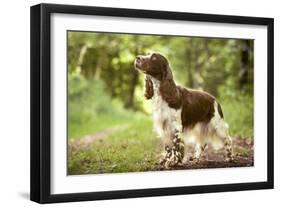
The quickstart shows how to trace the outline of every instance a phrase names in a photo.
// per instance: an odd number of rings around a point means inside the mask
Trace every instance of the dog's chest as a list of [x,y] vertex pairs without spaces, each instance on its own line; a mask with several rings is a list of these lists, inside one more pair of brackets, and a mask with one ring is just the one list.
[[168,130],[169,131],[174,129],[181,130],[181,109],[176,110],[176,109],[169,107],[167,102],[162,98],[159,88],[160,88],[160,82],[152,77],[154,95],[152,99],[152,110],[154,123],[156,130],[160,136]]

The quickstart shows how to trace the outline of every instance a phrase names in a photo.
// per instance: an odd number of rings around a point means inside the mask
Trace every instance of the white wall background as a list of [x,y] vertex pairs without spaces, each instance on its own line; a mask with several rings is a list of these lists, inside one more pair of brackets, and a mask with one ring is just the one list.
[[29,100],[30,96],[29,89],[29,42],[29,6],[42,2],[47,3],[77,4],[86,5],[116,7],[144,9],[165,10],[188,12],[207,13],[252,16],[271,17],[275,18],[275,107],[275,190],[267,190],[205,194],[161,197],[129,199],[106,201],[55,204],[54,206],[120,206],[124,207],[129,206],[173,206],[177,205],[190,206],[234,206],[257,205],[264,206],[269,205],[276,206],[281,203],[281,182],[280,178],[281,170],[280,154],[281,119],[281,114],[280,110],[281,100],[280,92],[281,88],[281,58],[281,15],[279,2],[276,0],[257,1],[235,0],[230,1],[220,0],[189,0],[173,0],[167,1],[161,0],[157,1],[147,0],[91,0],[82,0],[78,1],[72,0],[66,1],[60,0],[56,1],[52,0],[46,1],[34,0],[30,1],[14,0],[1,1],[0,24],[1,22],[0,43],[0,137],[0,206],[36,206],[36,203],[29,201],[29,128],[29,112]]

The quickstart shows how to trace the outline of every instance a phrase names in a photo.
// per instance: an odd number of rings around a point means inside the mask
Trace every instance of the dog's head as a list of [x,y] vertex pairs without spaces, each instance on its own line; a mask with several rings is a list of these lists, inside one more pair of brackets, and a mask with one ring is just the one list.
[[164,56],[159,53],[150,53],[152,54],[144,55],[138,55],[135,60],[135,68],[146,74],[151,76],[161,81],[166,79],[168,78],[172,78],[172,74],[170,69],[168,61]]

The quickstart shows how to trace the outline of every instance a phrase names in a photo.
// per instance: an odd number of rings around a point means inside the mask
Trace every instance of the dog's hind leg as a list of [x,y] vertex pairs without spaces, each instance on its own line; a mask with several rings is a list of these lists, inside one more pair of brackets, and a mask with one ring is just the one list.
[[207,159],[206,150],[208,146],[205,142],[205,144],[201,144],[197,143],[195,147],[195,151],[193,156],[189,158],[189,160],[196,163],[201,161],[202,159],[206,159],[206,157]]
[[225,156],[225,160],[228,161],[233,161],[234,157],[233,156],[232,141],[231,137],[228,134],[228,136],[224,138],[224,142]]
[[225,160],[228,161],[233,161],[234,157],[233,156],[233,148],[232,139],[229,135],[228,128],[228,126],[222,119],[219,126],[218,124],[218,128],[216,128],[216,135],[222,140],[225,152]]

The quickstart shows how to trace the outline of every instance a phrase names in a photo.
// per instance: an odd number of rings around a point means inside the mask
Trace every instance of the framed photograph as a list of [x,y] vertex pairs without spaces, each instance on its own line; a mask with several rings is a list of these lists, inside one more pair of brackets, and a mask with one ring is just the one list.
[[31,6],[31,200],[42,203],[94,200],[216,192],[248,190],[273,188],[273,24],[273,19],[269,18],[233,16],[174,12],[48,4]]

